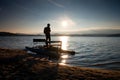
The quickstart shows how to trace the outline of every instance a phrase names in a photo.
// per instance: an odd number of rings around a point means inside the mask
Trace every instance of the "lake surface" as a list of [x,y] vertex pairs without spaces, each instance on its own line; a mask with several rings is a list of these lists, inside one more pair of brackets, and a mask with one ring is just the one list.
[[[61,40],[63,45],[62,48],[66,50],[73,50],[77,53],[73,56],[64,55],[60,63],[65,65],[78,66],[98,68],[107,69],[120,70],[120,37],[88,37],[72,36],[52,36],[52,40]],[[26,48],[24,47],[27,46],[33,46],[32,40],[34,39],[32,38],[46,38],[43,36],[6,36],[4,37],[0,37],[0,47],[5,48],[22,49]]]

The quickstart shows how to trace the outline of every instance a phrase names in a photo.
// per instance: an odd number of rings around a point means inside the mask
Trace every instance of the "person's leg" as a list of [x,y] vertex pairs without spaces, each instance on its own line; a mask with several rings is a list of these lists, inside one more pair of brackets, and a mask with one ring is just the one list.
[[46,45],[48,48],[48,36],[46,34]]
[[50,46],[51,42],[50,44],[51,38],[49,33],[48,39],[49,43]]

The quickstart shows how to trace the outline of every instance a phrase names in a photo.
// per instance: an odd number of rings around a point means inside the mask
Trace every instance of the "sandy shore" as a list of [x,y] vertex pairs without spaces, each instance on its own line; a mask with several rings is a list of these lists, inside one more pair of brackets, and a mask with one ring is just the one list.
[[27,54],[26,52],[22,50],[12,49],[6,49],[0,48],[0,80],[119,80],[120,78],[120,71],[106,70],[101,69],[97,69],[81,67],[74,67],[58,65],[56,63],[48,61],[48,60],[44,58],[40,58],[39,56]]

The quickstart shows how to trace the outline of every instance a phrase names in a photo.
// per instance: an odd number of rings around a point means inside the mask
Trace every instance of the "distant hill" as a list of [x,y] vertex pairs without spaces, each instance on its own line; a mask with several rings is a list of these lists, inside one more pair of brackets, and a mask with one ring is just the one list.
[[120,34],[52,34],[52,36],[80,36],[93,37],[120,37]]
[[[0,36],[37,36],[38,34],[26,34],[20,33],[16,33],[4,32],[0,32]],[[40,35],[41,34],[39,34],[39,35]]]
[[[120,33],[116,34],[52,34],[52,36],[85,36],[98,37],[106,36],[107,37],[120,37]],[[16,33],[4,32],[0,32],[0,36],[44,36],[40,34],[26,34]]]
[[6,32],[0,32],[0,36],[12,36],[17,35],[17,34]]

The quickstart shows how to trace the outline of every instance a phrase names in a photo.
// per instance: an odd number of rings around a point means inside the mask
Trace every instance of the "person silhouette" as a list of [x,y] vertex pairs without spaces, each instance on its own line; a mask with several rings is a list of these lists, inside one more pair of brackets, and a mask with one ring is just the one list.
[[51,38],[50,34],[51,30],[50,28],[50,24],[48,22],[47,27],[44,28],[44,33],[46,37],[46,45],[48,48],[48,43],[50,45]]

